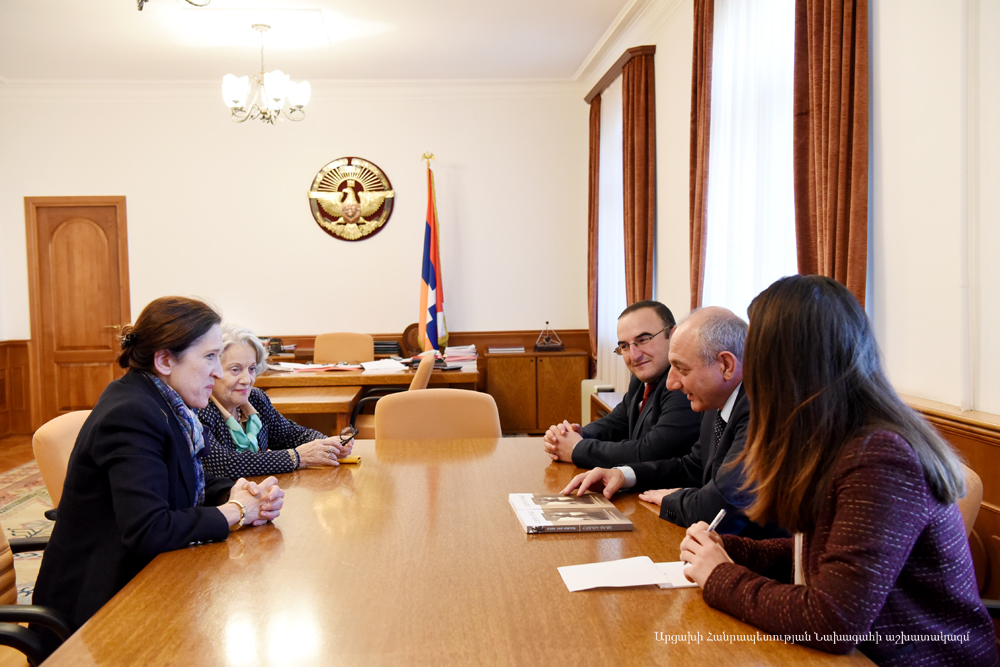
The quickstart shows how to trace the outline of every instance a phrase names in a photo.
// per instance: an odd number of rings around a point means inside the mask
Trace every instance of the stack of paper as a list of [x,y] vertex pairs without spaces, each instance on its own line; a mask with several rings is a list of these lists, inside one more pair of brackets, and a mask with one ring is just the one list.
[[408,368],[400,362],[389,359],[383,359],[381,360],[366,362],[362,362],[361,366],[367,371],[377,370],[383,372],[402,371]]
[[559,572],[568,588],[571,592],[602,587],[625,587],[657,584],[661,588],[683,588],[696,587],[696,583],[687,580],[683,573],[684,563],[679,561],[664,563],[655,563],[647,556],[597,563],[558,567]]
[[526,349],[522,346],[516,346],[514,347],[489,347],[488,349],[489,353],[493,354],[510,353],[524,353]]
[[453,346],[445,348],[444,356],[449,363],[472,361],[478,358],[477,350],[474,344],[463,346]]

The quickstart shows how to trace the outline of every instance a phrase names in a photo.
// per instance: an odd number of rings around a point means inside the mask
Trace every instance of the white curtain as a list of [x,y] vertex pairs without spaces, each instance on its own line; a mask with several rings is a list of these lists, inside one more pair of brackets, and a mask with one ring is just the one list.
[[714,19],[711,127],[706,213],[707,241],[703,304],[725,306],[744,318],[751,299],[775,280],[797,272],[796,241],[794,228],[792,117],[795,1],[791,0],[716,0]]
[[623,110],[622,78],[620,75],[601,95],[601,126],[599,180],[598,241],[598,324],[597,378],[604,384],[614,385],[616,391],[625,392],[628,387],[630,374],[621,359],[612,352],[617,343],[617,317],[626,306],[624,243]]

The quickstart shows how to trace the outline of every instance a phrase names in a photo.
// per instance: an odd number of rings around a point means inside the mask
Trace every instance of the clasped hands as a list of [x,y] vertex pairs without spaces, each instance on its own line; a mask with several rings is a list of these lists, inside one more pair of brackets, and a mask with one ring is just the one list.
[[[240,502],[245,509],[245,525],[260,526],[278,517],[283,504],[284,492],[278,485],[275,476],[270,476],[259,483],[249,481],[244,478],[237,480],[231,490],[230,501]],[[234,525],[238,520],[238,515],[235,521],[230,521],[230,525]]]
[[543,447],[552,460],[572,463],[572,453],[575,446],[582,438],[582,427],[578,424],[572,424],[565,420],[561,423],[553,425],[549,428],[543,437]]

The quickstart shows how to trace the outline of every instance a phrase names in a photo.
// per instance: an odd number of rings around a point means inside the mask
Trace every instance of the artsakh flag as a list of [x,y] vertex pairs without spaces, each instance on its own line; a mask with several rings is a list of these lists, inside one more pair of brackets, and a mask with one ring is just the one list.
[[447,346],[448,334],[445,317],[441,266],[439,255],[439,239],[433,174],[428,163],[427,171],[428,187],[428,201],[423,256],[419,327],[421,346],[424,351],[432,349],[442,350]]

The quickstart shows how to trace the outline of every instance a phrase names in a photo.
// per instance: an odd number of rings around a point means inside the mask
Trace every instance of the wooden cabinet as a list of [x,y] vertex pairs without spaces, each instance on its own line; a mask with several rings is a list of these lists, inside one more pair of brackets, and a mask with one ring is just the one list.
[[543,432],[551,425],[565,419],[577,424],[581,418],[581,381],[588,377],[588,354],[582,350],[568,350],[561,352],[531,352],[507,354],[486,354],[487,390],[497,402],[503,432]]

